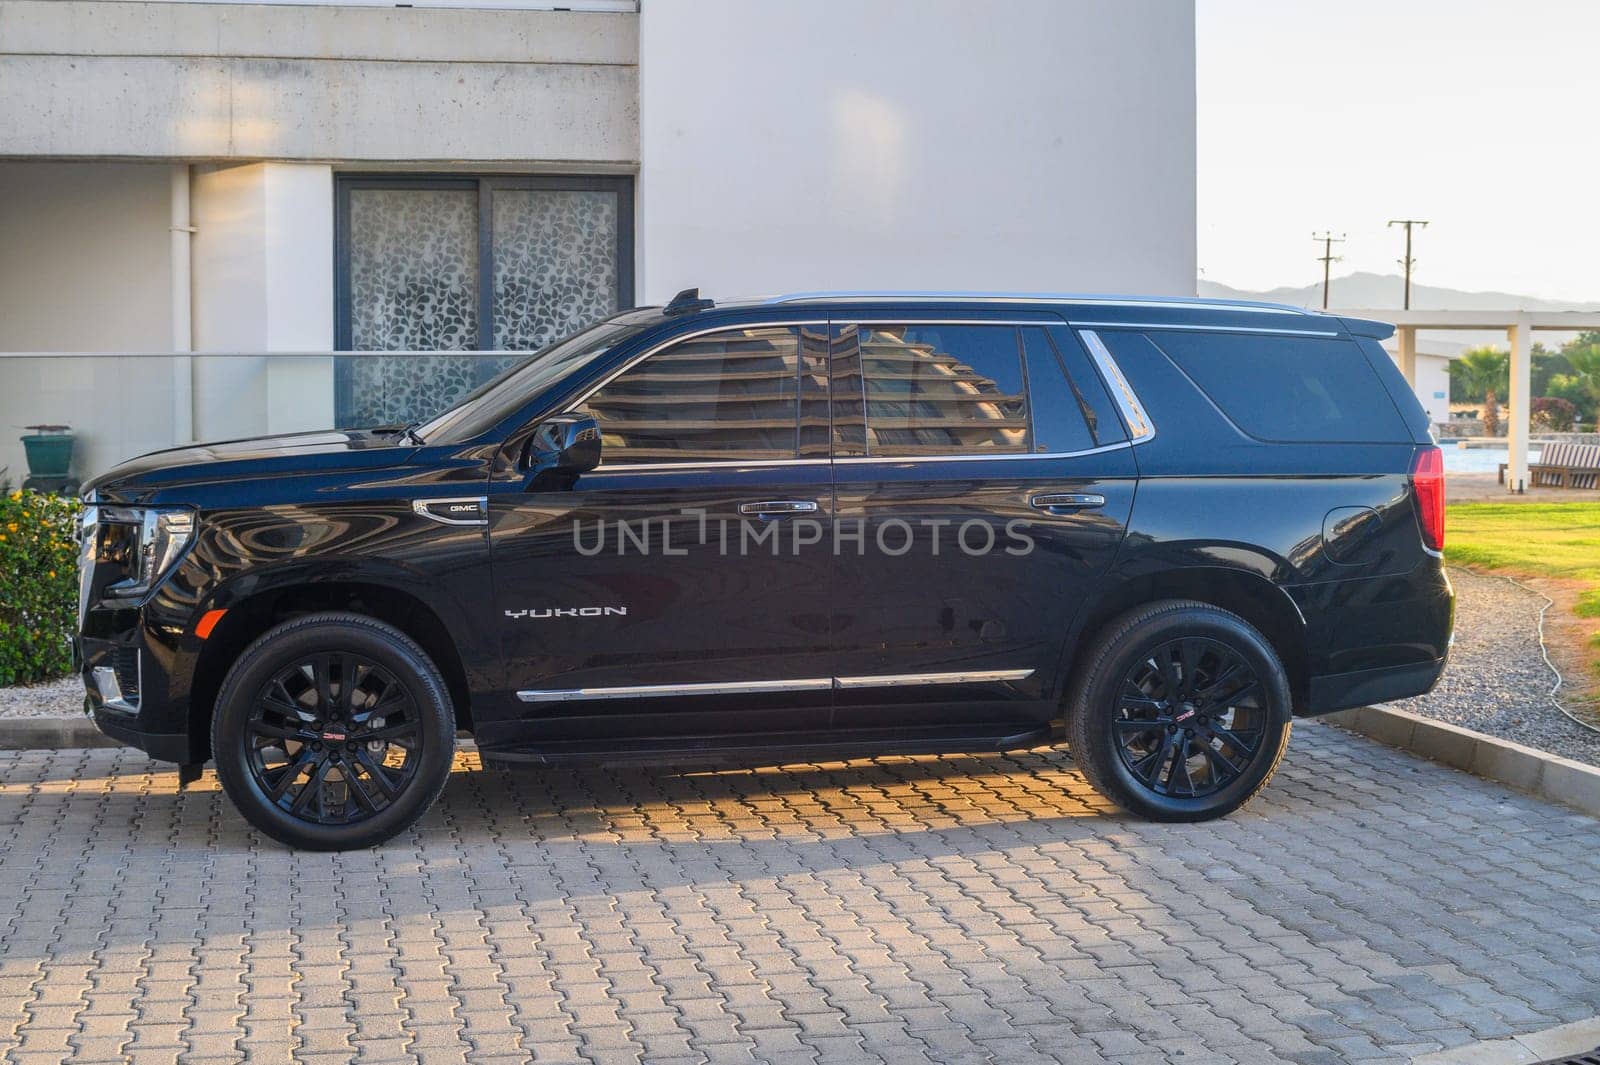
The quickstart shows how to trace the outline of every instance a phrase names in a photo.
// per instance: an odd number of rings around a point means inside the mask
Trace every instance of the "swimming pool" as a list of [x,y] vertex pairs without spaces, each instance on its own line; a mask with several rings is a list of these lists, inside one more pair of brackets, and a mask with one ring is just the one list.
[[[1500,464],[1509,462],[1509,447],[1473,447],[1463,448],[1447,443],[1442,445],[1445,472],[1450,473],[1496,473]],[[1540,450],[1529,448],[1529,463],[1538,462]]]

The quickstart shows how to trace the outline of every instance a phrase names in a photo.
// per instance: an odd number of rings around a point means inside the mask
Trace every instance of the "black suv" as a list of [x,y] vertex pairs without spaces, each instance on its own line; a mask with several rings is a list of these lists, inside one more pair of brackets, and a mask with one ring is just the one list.
[[232,801],[264,832],[300,847],[345,848],[386,840],[418,819],[446,784],[459,728],[497,763],[596,758],[775,760],[1025,747],[1065,740],[1092,784],[1123,807],[1154,819],[1199,820],[1231,812],[1264,786],[1286,748],[1291,718],[1427,692],[1442,672],[1452,631],[1453,595],[1443,568],[1443,472],[1424,411],[1379,343],[1391,327],[1262,304],[1041,296],[815,294],[717,305],[689,291],[667,306],[621,313],[520,363],[431,421],[411,426],[303,434],[181,448],[128,461],[87,486],[79,642],[91,713],[100,729],[196,776],[209,758]]

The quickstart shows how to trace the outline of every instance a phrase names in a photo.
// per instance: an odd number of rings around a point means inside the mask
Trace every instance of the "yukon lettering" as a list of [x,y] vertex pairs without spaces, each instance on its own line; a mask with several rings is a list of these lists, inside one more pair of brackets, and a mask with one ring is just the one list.
[[520,610],[504,610],[506,618],[516,620],[525,618],[532,619],[627,616],[627,607],[605,606],[592,606],[572,608],[532,608]]

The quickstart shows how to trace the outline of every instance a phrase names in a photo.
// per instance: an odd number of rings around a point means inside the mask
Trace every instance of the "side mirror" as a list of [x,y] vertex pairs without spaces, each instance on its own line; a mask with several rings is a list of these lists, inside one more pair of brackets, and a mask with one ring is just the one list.
[[594,469],[600,463],[602,448],[602,433],[595,419],[588,414],[563,414],[547,419],[536,428],[528,444],[526,464],[528,469],[576,476]]

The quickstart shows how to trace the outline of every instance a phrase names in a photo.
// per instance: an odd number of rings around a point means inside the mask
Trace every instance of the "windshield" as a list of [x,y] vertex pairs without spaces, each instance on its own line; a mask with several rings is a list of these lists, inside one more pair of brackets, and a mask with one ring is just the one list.
[[443,444],[464,442],[493,427],[533,396],[662,319],[658,308],[620,314],[531,355],[476,389],[455,406],[417,427],[414,432],[427,444]]

